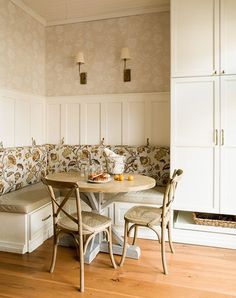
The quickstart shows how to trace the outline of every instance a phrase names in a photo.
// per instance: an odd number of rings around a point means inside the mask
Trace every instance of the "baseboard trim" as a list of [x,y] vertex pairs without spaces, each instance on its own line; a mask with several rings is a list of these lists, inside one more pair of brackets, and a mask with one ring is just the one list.
[[0,251],[9,252],[14,253],[23,254],[27,252],[27,246],[25,244],[12,242],[5,242],[1,241],[0,244]]
[[36,249],[38,247],[46,240],[50,238],[53,234],[53,227],[50,227],[44,231],[41,231],[41,232],[38,236],[33,239],[34,240],[29,241],[28,250],[29,254],[30,253]]
[[[183,229],[178,229],[174,228],[172,233],[173,238],[173,242],[189,244],[207,246],[215,247],[232,249],[236,249],[236,235],[230,234],[215,233],[200,231],[187,230]],[[157,240],[156,234],[152,231],[146,228],[140,228],[138,234],[138,238],[146,239],[151,240]],[[122,226],[115,226],[117,232],[123,237],[124,229]],[[166,234],[166,240],[168,240],[168,236]]]
[[197,231],[181,229],[173,229],[173,241],[175,242],[189,244],[208,246],[215,247],[232,249],[236,249],[236,235],[225,234],[219,233],[214,233],[201,231]]

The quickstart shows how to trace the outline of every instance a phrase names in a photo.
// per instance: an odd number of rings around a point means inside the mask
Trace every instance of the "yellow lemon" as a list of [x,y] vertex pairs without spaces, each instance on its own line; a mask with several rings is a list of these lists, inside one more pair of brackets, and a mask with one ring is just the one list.
[[127,179],[129,180],[127,181],[133,181],[134,180],[134,176],[133,175],[129,175]]
[[119,175],[114,175],[114,180],[119,180]]
[[119,176],[119,181],[123,181],[124,179],[124,177],[121,173]]

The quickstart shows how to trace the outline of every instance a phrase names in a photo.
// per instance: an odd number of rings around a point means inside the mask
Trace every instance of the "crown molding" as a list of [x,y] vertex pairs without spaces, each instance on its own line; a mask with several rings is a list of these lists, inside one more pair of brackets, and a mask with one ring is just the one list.
[[144,14],[160,12],[170,11],[170,6],[168,5],[157,5],[159,6],[154,6],[145,8],[141,8],[131,9],[120,10],[116,12],[112,12],[107,14],[101,14],[85,17],[72,18],[48,22],[47,21],[46,26],[54,26],[59,25],[76,23],[92,21],[108,19],[123,17],[139,15]]
[[19,0],[11,0],[11,2],[20,8],[25,12],[36,20],[43,25],[46,26],[46,20],[34,11],[28,6],[23,3],[23,1]]
[[150,7],[142,8],[130,9],[120,10],[118,11],[105,14],[100,14],[91,16],[74,18],[65,19],[47,22],[45,19],[34,11],[21,0],[10,0],[11,2],[20,8],[43,25],[46,26],[52,26],[68,24],[84,22],[100,20],[116,18],[123,17],[133,16],[138,15],[152,13],[169,11],[171,7],[167,4],[168,5],[159,5]]

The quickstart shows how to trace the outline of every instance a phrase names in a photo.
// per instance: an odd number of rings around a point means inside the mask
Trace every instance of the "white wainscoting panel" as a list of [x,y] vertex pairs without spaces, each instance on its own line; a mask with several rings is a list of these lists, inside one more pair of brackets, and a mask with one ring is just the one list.
[[145,115],[145,102],[143,101],[133,101],[135,102],[130,102],[128,105],[128,125],[126,128],[128,131],[128,144],[137,145],[141,145],[145,143],[146,136],[145,135],[145,131],[146,129],[145,124],[145,119],[147,115]]
[[37,144],[44,144],[45,142],[45,126],[46,128],[45,119],[46,121],[45,112],[45,103],[44,101],[42,102],[31,102],[31,132],[30,136],[31,136],[35,139]]
[[[66,136],[66,140],[65,140],[67,144],[72,144],[76,143],[79,144],[80,142],[80,114],[81,108],[80,103],[74,103],[70,104],[63,104],[61,107],[61,120],[62,118],[61,125],[61,135]],[[60,120],[58,124],[60,125]]]
[[83,126],[86,132],[86,134],[85,143],[90,144],[99,144],[101,140],[101,103],[87,103],[86,106],[86,120]]
[[107,143],[113,145],[122,144],[122,136],[123,122],[122,124],[123,115],[122,102],[108,102],[107,105],[106,125],[106,133],[105,138]]
[[14,129],[14,125],[15,103],[14,99],[8,98],[1,96],[0,99],[0,139],[5,147],[9,147],[14,145],[14,136],[15,134]]
[[2,141],[4,147],[25,146],[32,144],[31,138],[33,137],[38,145],[46,142],[45,134],[45,99],[43,96],[39,96],[5,89],[0,89],[0,141]]
[[46,97],[47,113],[47,142],[52,143],[58,143],[63,137],[66,144],[99,144],[104,137],[105,144],[118,145],[145,145],[148,137],[150,140],[150,144],[169,146],[169,129],[170,125],[169,98],[169,93],[165,92],[160,93],[118,94],[92,95],[66,96],[56,97]]
[[161,101],[157,102],[153,101],[155,102],[151,102],[151,115],[150,119],[151,119],[150,140],[155,144],[169,144],[170,136],[170,115],[169,117],[170,110],[170,106],[169,101]]
[[30,136],[30,102],[28,101],[20,100],[22,101],[16,100],[15,107],[15,146],[17,146],[30,145],[31,141]]
[[61,137],[61,127],[66,127],[65,119],[63,119],[64,121],[64,123],[61,122],[62,117],[63,118],[61,114],[61,105],[59,104],[50,104],[48,105],[47,106],[47,142],[50,143],[57,143],[60,141]]

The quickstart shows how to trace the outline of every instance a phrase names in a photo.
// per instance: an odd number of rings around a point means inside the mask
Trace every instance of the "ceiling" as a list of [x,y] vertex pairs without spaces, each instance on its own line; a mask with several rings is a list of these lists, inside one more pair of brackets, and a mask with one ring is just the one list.
[[42,21],[48,26],[53,25],[69,23],[102,19],[147,13],[152,12],[169,10],[169,4],[170,0],[11,0],[16,4],[20,4],[23,8]]

